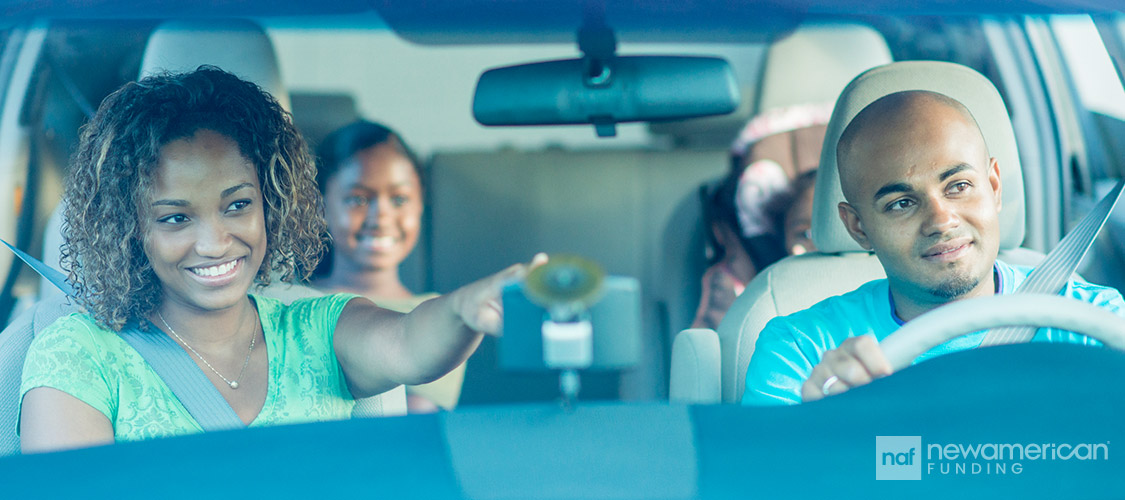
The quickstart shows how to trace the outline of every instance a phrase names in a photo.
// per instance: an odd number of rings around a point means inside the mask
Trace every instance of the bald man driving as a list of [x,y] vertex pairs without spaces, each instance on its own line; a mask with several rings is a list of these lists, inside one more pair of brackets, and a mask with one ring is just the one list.
[[[908,321],[944,304],[961,299],[1013,292],[1032,270],[997,261],[1000,237],[999,220],[1002,188],[997,160],[991,157],[975,119],[961,103],[941,94],[925,91],[905,91],[884,96],[863,109],[842,132],[836,153],[844,199],[838,206],[839,216],[852,238],[864,248],[875,252],[888,278],[871,281],[846,294],[825,299],[806,310],[771,320],[760,333],[747,373],[743,405],[792,404],[838,394],[891,373],[891,368],[877,343]],[[1125,302],[1115,289],[1072,280],[1061,294],[1099,305],[1119,314],[1125,313]],[[978,347],[985,337],[983,331],[949,341],[925,353],[915,363],[939,355]],[[1075,333],[1041,328],[1033,340],[1099,345],[1096,341]]]

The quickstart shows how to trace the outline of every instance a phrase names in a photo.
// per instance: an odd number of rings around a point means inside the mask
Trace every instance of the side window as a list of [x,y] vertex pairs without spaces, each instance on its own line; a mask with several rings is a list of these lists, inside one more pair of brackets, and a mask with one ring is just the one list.
[[[42,255],[44,229],[60,198],[67,163],[77,144],[80,126],[87,120],[103,97],[136,75],[141,55],[152,21],[96,22],[80,21],[56,21],[26,30],[13,30],[10,45],[0,52],[0,68],[12,74],[4,74],[5,94],[17,96],[4,104],[11,107],[3,110],[6,144],[1,165],[10,180],[11,198],[0,195],[0,234],[38,258]],[[39,279],[35,273],[19,265],[13,266],[7,256],[0,261],[0,321],[7,319],[10,313],[36,301]]]
[[[1088,16],[1051,16],[1049,25],[1077,96],[1077,113],[1085,136],[1093,186],[1091,197],[1074,199],[1078,213],[1082,213],[1115,184],[1125,173],[1125,163],[1122,159],[1125,154],[1125,90],[1093,22]],[[1084,260],[1078,271],[1089,281],[1125,289],[1125,246],[1122,242],[1125,229],[1120,217],[1114,216],[1107,223],[1090,253]]]
[[1100,150],[1090,151],[1091,159],[1101,159],[1091,163],[1093,179],[1120,178],[1125,174],[1125,118],[1125,90],[1093,22],[1088,16],[1052,16],[1049,21],[1051,31],[1055,39],[1081,107],[1078,111],[1089,146]]
[[1081,101],[1088,110],[1125,121],[1125,93],[1108,54],[1091,19],[1087,16],[1053,16],[1049,22],[1058,43],[1068,69],[1071,73]]
[[989,49],[989,44],[981,27],[979,20],[972,18],[925,16],[912,16],[908,17],[876,17],[871,20],[873,26],[883,33],[896,61],[909,60],[933,60],[953,62],[972,68],[992,80],[999,90],[1003,93],[1003,86],[992,61],[993,56]]

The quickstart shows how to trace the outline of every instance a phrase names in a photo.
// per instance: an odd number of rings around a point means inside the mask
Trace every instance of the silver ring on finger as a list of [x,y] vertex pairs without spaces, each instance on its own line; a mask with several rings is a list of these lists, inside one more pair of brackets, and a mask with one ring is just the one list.
[[839,376],[833,375],[826,379],[822,386],[822,394],[825,396],[829,396],[831,387],[839,381]]

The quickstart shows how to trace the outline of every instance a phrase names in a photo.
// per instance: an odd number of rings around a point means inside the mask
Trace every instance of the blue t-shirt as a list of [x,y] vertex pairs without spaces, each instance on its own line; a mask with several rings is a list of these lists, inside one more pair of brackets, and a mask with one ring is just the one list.
[[[743,405],[766,405],[795,404],[801,402],[801,387],[825,352],[836,348],[846,339],[861,335],[872,335],[880,342],[903,324],[894,312],[887,279],[881,279],[866,283],[852,292],[826,299],[805,310],[770,320],[760,333],[746,376],[745,390],[742,400]],[[1079,299],[1107,309],[1119,315],[1125,315],[1125,304],[1120,293],[1112,288],[1071,280],[1061,295]],[[953,339],[930,350],[913,362],[917,363],[941,355],[979,347],[987,331],[981,331]],[[995,271],[999,282],[998,289],[1001,294],[1013,293],[1031,271],[1031,267],[1011,266],[996,260]],[[1071,332],[1045,328],[1037,332],[1032,341],[1038,341],[1101,345],[1096,340]]]

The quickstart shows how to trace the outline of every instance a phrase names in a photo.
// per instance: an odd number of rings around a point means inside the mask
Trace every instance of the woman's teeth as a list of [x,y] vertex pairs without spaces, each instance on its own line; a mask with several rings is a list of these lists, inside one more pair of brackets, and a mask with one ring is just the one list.
[[363,237],[359,238],[359,242],[366,247],[376,250],[384,250],[393,247],[397,240],[392,236],[381,236],[379,237]]
[[198,275],[206,277],[213,277],[223,275],[231,271],[236,265],[237,261],[231,261],[226,263],[214,266],[202,268],[191,268],[191,271]]

